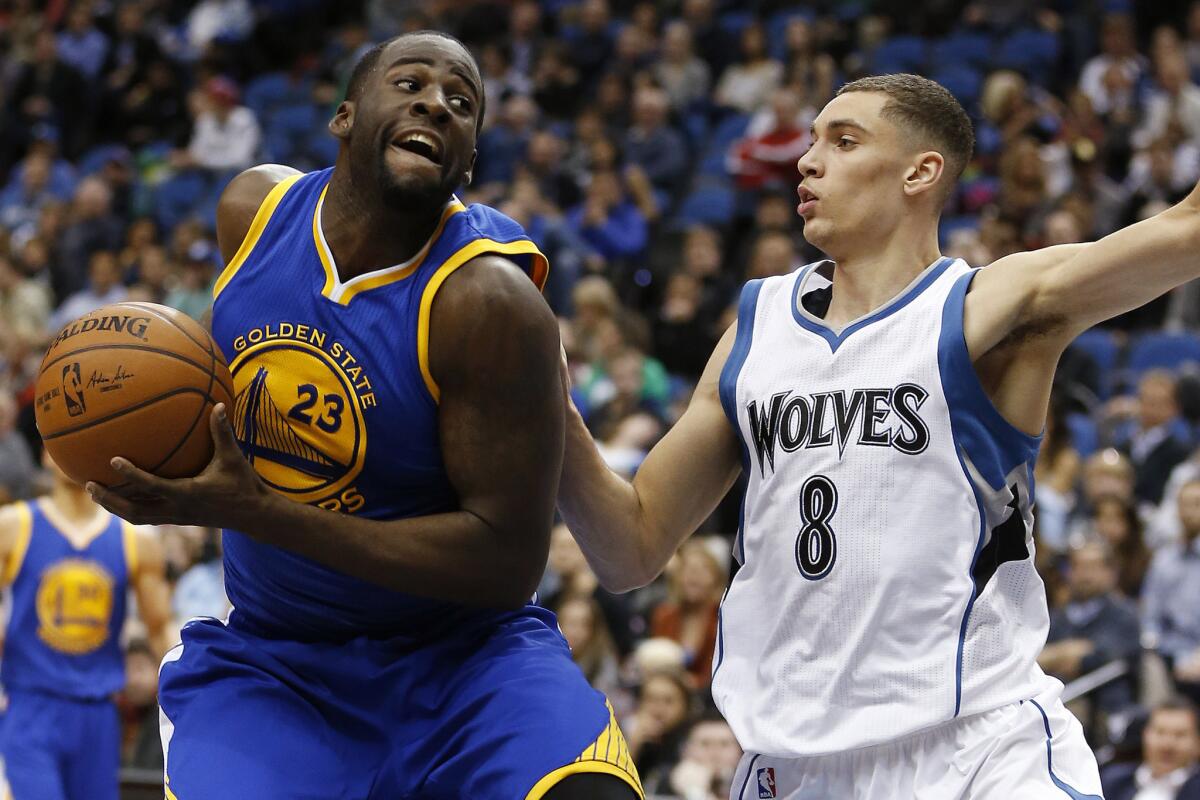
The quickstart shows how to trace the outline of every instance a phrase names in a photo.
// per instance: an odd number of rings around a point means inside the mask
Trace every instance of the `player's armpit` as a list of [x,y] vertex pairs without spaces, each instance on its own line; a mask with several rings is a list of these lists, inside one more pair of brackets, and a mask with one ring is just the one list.
[[577,412],[569,412],[563,475],[559,493],[559,508],[602,584],[610,591],[625,592],[651,582],[661,571],[682,542],[709,517],[736,480],[741,468],[739,444],[719,400],[719,377],[733,345],[735,328],[729,329],[714,351],[683,416],[650,452],[631,483],[611,471],[597,452],[595,444]]

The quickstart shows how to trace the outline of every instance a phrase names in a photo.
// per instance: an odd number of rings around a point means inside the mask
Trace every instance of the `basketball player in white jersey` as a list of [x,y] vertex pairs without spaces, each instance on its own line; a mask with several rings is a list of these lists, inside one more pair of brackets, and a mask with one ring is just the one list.
[[1060,246],[1006,257],[980,271],[939,255],[938,214],[974,147],[969,119],[947,90],[921,77],[891,74],[845,85],[815,120],[813,146],[799,162],[805,237],[831,258],[793,273],[750,282],[742,292],[737,321],[717,346],[685,414],[646,459],[631,485],[605,468],[578,413],[570,415],[559,507],[606,588],[622,592],[653,580],[682,541],[708,517],[744,469],[748,482],[734,555],[740,566],[723,600],[712,693],[746,752],[731,789],[732,798],[1056,800],[1100,797],[1096,764],[1078,723],[1059,702],[1060,685],[1035,664],[1049,626],[1044,588],[1032,564],[1033,470],[1056,362],[1066,345],[1082,331],[1200,275],[1200,189],[1168,211],[1090,244]]

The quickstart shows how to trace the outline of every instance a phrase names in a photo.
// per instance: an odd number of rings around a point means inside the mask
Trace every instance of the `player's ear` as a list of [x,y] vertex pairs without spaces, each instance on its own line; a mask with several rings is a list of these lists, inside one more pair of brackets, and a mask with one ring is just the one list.
[[339,105],[335,114],[329,123],[328,127],[330,132],[336,137],[340,139],[344,139],[348,137],[353,125],[355,109],[355,102],[348,100],[343,100]]
[[936,151],[927,151],[918,154],[910,165],[905,175],[904,192],[910,196],[915,196],[930,190],[937,184],[945,169],[944,157]]
[[468,186],[471,184],[473,176],[473,172],[477,156],[478,155],[477,150],[473,150],[470,163],[463,177],[463,185]]

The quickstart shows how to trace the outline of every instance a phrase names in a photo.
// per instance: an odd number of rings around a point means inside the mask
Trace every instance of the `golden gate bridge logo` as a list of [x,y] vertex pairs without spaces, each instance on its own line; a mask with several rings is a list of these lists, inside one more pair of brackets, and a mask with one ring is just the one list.
[[250,384],[235,397],[235,419],[240,422],[235,431],[245,456],[253,465],[258,458],[263,458],[314,477],[331,480],[346,472],[350,465],[341,463],[306,442],[292,430],[290,423],[274,401],[266,385],[268,374],[266,368],[260,366]]

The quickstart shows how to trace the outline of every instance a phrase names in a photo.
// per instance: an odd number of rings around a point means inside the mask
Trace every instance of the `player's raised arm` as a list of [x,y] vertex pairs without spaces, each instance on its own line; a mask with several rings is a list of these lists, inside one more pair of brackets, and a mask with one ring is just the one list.
[[627,591],[650,582],[659,574],[681,543],[711,514],[736,480],[741,468],[736,435],[724,413],[719,396],[719,377],[733,345],[736,327],[731,327],[720,341],[708,363],[685,413],[645,459],[631,483],[608,469],[578,412],[572,407],[568,409],[564,465],[558,500],[559,508],[602,584],[610,591]]
[[1176,287],[1200,276],[1200,187],[1195,188],[1183,201],[1148,219],[1115,232],[1092,244],[1071,246],[1065,258],[1049,258],[1040,251],[1016,254],[999,260],[979,274],[968,297],[966,332],[972,354],[977,357],[1016,333],[1021,338],[1041,338],[1061,347],[1092,325],[1140,306]]
[[486,607],[520,607],[532,596],[545,563],[563,450],[563,402],[559,379],[559,339],[555,318],[531,281],[514,264],[495,256],[481,256],[453,273],[442,287],[433,306],[430,337],[431,371],[440,388],[439,430],[446,472],[459,497],[458,511],[384,521],[359,518],[293,502],[268,489],[243,457],[222,412],[215,411],[211,422],[216,450],[212,463],[195,479],[165,480],[141,471],[123,459],[115,459],[115,468],[130,480],[123,489],[88,484],[95,500],[131,522],[147,524],[178,523],[237,529],[253,538],[303,555],[354,577],[411,594]]

